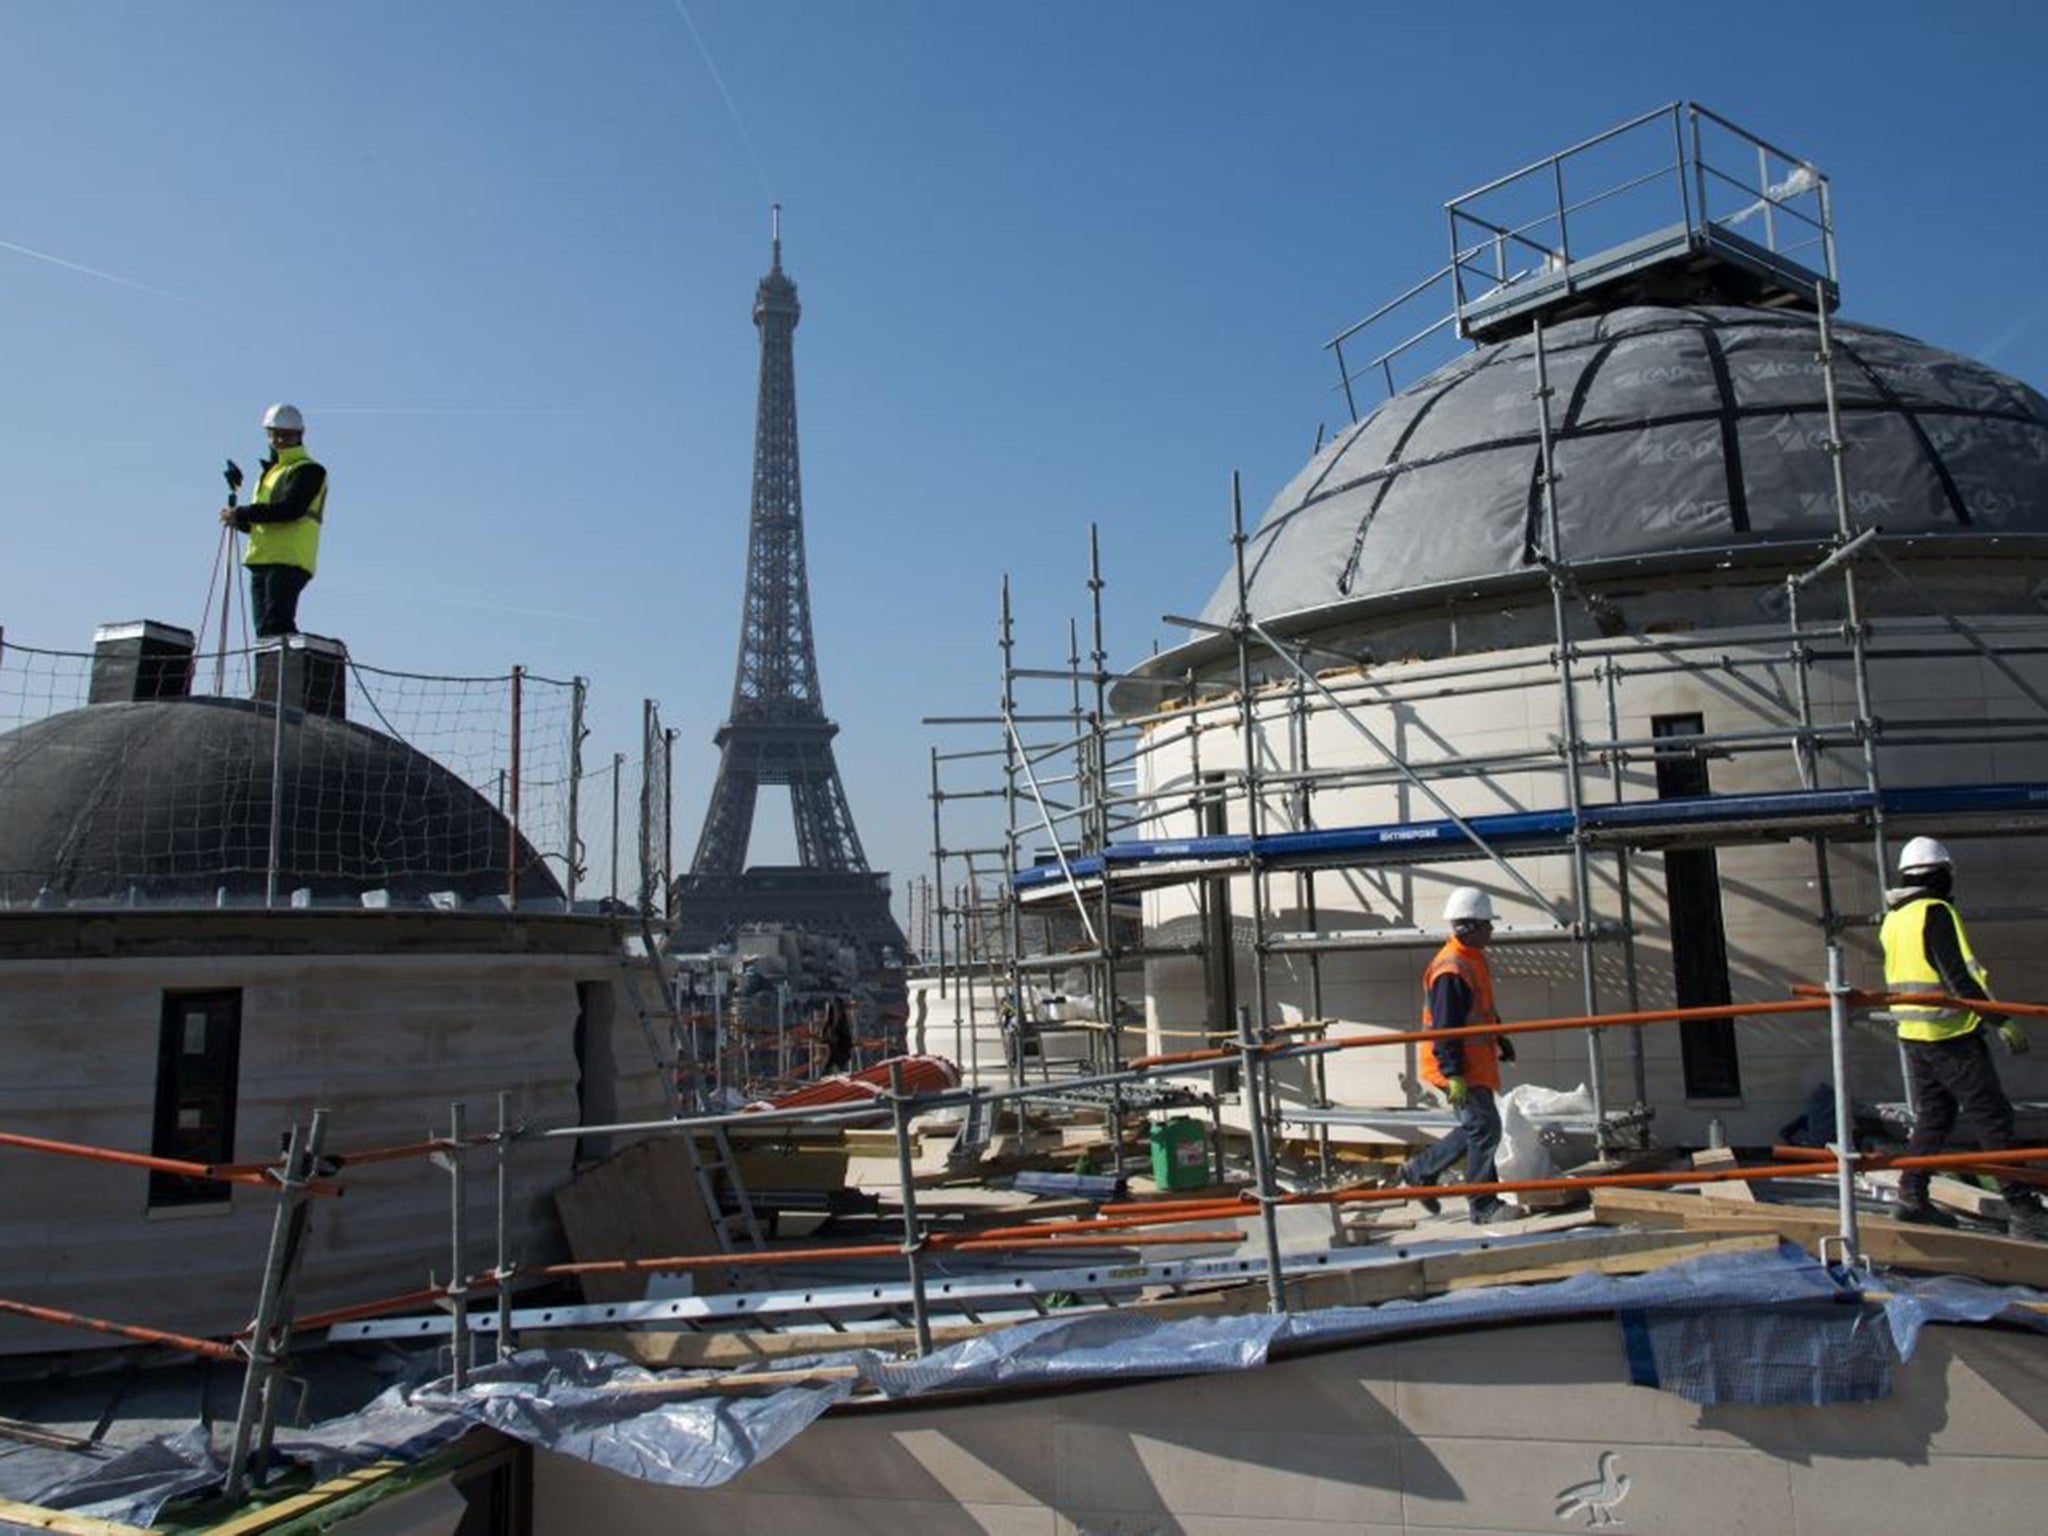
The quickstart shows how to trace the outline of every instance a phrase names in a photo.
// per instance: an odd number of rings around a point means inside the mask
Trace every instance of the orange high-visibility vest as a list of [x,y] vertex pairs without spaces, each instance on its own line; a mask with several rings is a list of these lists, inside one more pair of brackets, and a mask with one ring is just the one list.
[[[1423,979],[1423,1029],[1433,1028],[1430,999],[1436,979],[1447,973],[1456,975],[1465,983],[1473,998],[1467,1025],[1496,1024],[1501,1022],[1495,1006],[1490,970],[1484,954],[1452,937],[1444,944],[1425,971]],[[1492,1035],[1460,1037],[1466,1061],[1463,1076],[1467,1083],[1499,1091],[1501,1085],[1497,1039]],[[1425,1045],[1420,1054],[1423,1077],[1438,1089],[1446,1086],[1446,1077],[1437,1063],[1435,1045]]]

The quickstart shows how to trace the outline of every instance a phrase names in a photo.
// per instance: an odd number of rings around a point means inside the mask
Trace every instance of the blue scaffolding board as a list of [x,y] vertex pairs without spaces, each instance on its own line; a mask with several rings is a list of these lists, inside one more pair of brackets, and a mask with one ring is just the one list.
[[[1242,833],[1113,843],[1105,853],[1072,858],[1064,865],[1041,865],[1013,874],[1013,888],[1023,897],[1099,881],[1106,867],[1113,885],[1130,886],[1229,876],[1255,862],[1265,870],[1431,862],[1497,853],[1522,855],[1569,849],[1575,828],[1569,808],[1470,816],[1461,825],[1450,818],[1275,833],[1254,839]],[[1876,796],[1864,789],[1804,790],[1621,802],[1582,807],[1579,824],[1587,840],[1607,847],[1645,849],[1852,834],[1866,828],[1879,804],[1887,820],[1938,821],[1952,835],[2033,829],[2048,813],[2048,783],[2003,783],[1886,789]]]

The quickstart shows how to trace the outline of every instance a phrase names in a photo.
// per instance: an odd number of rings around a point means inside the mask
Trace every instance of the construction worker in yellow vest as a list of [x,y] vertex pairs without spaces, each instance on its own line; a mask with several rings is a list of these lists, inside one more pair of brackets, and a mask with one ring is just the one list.
[[[1515,1058],[1508,1036],[1460,1036],[1423,1045],[1419,1053],[1422,1077],[1443,1092],[1460,1120],[1449,1134],[1402,1165],[1392,1179],[1396,1185],[1429,1184],[1463,1157],[1466,1183],[1492,1182],[1496,1177],[1494,1159],[1503,1132],[1495,1098],[1501,1087],[1500,1063]],[[1443,914],[1452,932],[1423,974],[1423,1030],[1446,1030],[1500,1022],[1485,950],[1493,933],[1494,910],[1488,895],[1475,887],[1460,887],[1449,893]],[[1482,1195],[1468,1200],[1469,1220],[1478,1224],[1514,1218],[1516,1210],[1494,1195]],[[1421,1201],[1433,1213],[1440,1208],[1435,1200]]]
[[[2027,1036],[2017,1023],[2001,1015],[1939,1005],[1893,1005],[1915,1115],[1907,1155],[1931,1155],[1942,1150],[1959,1122],[1982,1150],[1999,1150],[2015,1145],[2014,1110],[1998,1079],[1986,1037],[1993,1030],[2015,1055],[2028,1050]],[[1988,973],[1976,959],[1952,902],[1953,862],[1947,847],[1931,837],[1915,837],[1903,847],[1898,861],[1900,885],[1887,892],[1888,909],[1881,930],[1887,989],[1896,992],[1936,992],[1963,999],[1988,1000]],[[2031,1186],[2002,1180],[2011,1236],[2048,1241],[2048,1216]],[[1930,1202],[1928,1172],[1910,1169],[1901,1175],[1897,1216],[1904,1221],[1955,1226],[1954,1220]]]
[[270,456],[264,460],[257,487],[248,506],[222,508],[220,520],[250,535],[243,562],[250,574],[252,615],[257,636],[265,637],[297,632],[297,605],[300,594],[315,572],[327,490],[326,469],[309,456],[303,446],[305,424],[300,410],[287,402],[268,407],[261,420],[269,438]]

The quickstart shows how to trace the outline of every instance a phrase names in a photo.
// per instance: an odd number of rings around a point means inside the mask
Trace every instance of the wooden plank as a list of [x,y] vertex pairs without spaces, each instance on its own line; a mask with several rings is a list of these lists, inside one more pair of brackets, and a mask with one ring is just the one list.
[[843,1187],[849,1159],[844,1147],[825,1148],[754,1146],[734,1154],[742,1181],[748,1189],[805,1190],[831,1191]]
[[[1868,1215],[1858,1218],[1859,1237],[1865,1256],[1879,1263],[1905,1269],[1964,1274],[1995,1283],[2048,1286],[2048,1245],[1905,1223]],[[1764,1204],[1737,1211],[1696,1196],[1628,1189],[1602,1189],[1595,1194],[1595,1213],[1602,1221],[1719,1232],[1770,1230],[1817,1253],[1821,1241],[1839,1230],[1834,1211]]]
[[[886,1157],[893,1160],[896,1154],[896,1137],[893,1129],[850,1128],[843,1132],[844,1147],[849,1155],[864,1157]],[[922,1139],[920,1134],[912,1131],[910,1138],[913,1161],[922,1153]]]
[[[1933,1203],[1978,1220],[2003,1223],[2009,1214],[2005,1201],[1997,1194],[1960,1179],[1938,1173],[1930,1180],[1929,1196]],[[1885,1169],[1862,1176],[1874,1187],[1896,1192],[1902,1176],[1897,1170]]]
[[[1289,1305],[1306,1309],[1343,1305],[1369,1305],[1392,1299],[1411,1299],[1485,1285],[1531,1283],[1594,1271],[1613,1274],[1643,1273],[1714,1250],[1714,1241],[1732,1242],[1738,1248],[1767,1246],[1773,1238],[1742,1233],[1704,1243],[1689,1233],[1617,1232],[1596,1237],[1575,1237],[1438,1254],[1404,1262],[1305,1277],[1288,1283]],[[1256,1305],[1243,1310],[1264,1310],[1263,1286],[1245,1288],[1255,1293]]]
[[89,1439],[57,1433],[40,1426],[16,1419],[0,1417],[0,1436],[43,1448],[71,1451],[91,1450],[96,1442]]
[[[650,1255],[712,1254],[719,1251],[718,1239],[704,1207],[685,1149],[675,1137],[659,1137],[636,1142],[588,1170],[555,1193],[554,1199],[574,1259],[582,1263]],[[579,1277],[586,1300],[593,1303],[644,1299],[648,1277],[644,1272],[586,1274]],[[731,1273],[710,1268],[692,1271],[698,1293],[721,1292],[735,1288]]]
[[0,1497],[0,1519],[24,1527],[61,1533],[65,1536],[151,1536],[147,1529],[63,1511],[56,1511]]
[[1774,1233],[1738,1233],[1700,1237],[1662,1249],[1601,1255],[1590,1260],[1572,1259],[1518,1268],[1489,1275],[1464,1276],[1448,1281],[1446,1289],[1455,1290],[1476,1286],[1538,1283],[1564,1279],[1580,1273],[1595,1272],[1611,1275],[1639,1274],[1712,1254],[1728,1254],[1775,1249],[1778,1239]]
[[[1737,1204],[1752,1205],[1760,1203],[1753,1184],[1747,1181],[1724,1181],[1703,1185],[1698,1192],[1704,1197]],[[1705,1170],[1731,1169],[1740,1166],[1740,1161],[1733,1149],[1723,1147],[1704,1149],[1693,1154],[1691,1161],[1694,1168]]]
[[248,1536],[277,1526],[350,1494],[369,1487],[409,1468],[411,1464],[394,1460],[383,1460],[319,1484],[297,1495],[249,1509],[207,1529],[207,1536]]

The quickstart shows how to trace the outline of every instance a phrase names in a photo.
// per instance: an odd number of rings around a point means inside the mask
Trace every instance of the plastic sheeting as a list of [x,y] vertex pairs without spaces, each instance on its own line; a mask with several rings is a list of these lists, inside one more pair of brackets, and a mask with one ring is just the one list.
[[[1558,324],[1546,332],[1563,558],[1579,563],[1755,543],[1832,539],[1836,526],[1816,325],[1809,316],[1749,309],[1636,307]],[[1526,336],[1458,359],[1387,402],[1338,436],[1274,498],[1246,548],[1252,613],[1263,619],[1338,603],[1520,573],[1539,580],[1542,533],[1533,344]],[[1837,379],[1857,517],[1892,534],[2048,532],[2048,400],[2015,379],[1897,333],[1839,322]],[[1226,624],[1237,608],[1236,578],[1227,574],[1202,616]]]
[[[1568,1092],[1525,1083],[1501,1093],[1497,1103],[1502,1128],[1500,1144],[1495,1160],[1497,1178],[1510,1182],[1554,1177],[1557,1171],[1545,1141],[1539,1119],[1575,1118],[1592,1113],[1591,1097],[1583,1085]],[[1510,1193],[1505,1197],[1513,1204],[1522,1205],[1522,1197]]]
[[1891,1337],[1884,1313],[1827,1302],[1789,1308],[1742,1311],[1716,1309],[1625,1312],[1620,1319],[1633,1384],[1668,1389],[1696,1404],[1792,1405],[1881,1400],[1891,1394]]
[[[60,1463],[49,1480],[24,1484],[15,1481],[23,1469],[11,1459],[5,1464],[7,1496],[21,1502],[120,1523],[147,1526],[170,1499],[216,1487],[223,1478],[226,1462],[215,1454],[202,1427],[196,1426],[180,1434],[154,1439],[122,1452],[107,1454],[49,1452],[39,1459],[45,1463]],[[45,1529],[0,1521],[0,1531],[11,1533]]]
[[2048,1317],[2020,1305],[2044,1301],[2043,1294],[2022,1286],[1995,1286],[1963,1277],[1944,1276],[1923,1278],[1894,1277],[1888,1281],[1884,1307],[1901,1360],[1911,1360],[1922,1328],[1929,1322],[1959,1324],[1982,1323],[1997,1318],[2048,1333]]
[[726,1482],[778,1450],[854,1387],[853,1379],[782,1389],[759,1398],[734,1398],[726,1395],[672,1396],[682,1384],[663,1384],[655,1374],[592,1351],[527,1352],[478,1374],[466,1392],[452,1396],[433,1388],[415,1398],[470,1423],[481,1423],[523,1441],[578,1458],[640,1480],[683,1487],[712,1487]]
[[[1777,1249],[1707,1257],[1633,1277],[1584,1272],[1559,1283],[1478,1288],[1428,1298],[1302,1313],[1165,1320],[1126,1310],[1044,1318],[958,1343],[920,1360],[898,1361],[864,1349],[772,1364],[777,1371],[832,1365],[846,1374],[750,1397],[695,1391],[687,1375],[654,1373],[610,1355],[570,1350],[524,1352],[476,1372],[460,1394],[445,1380],[391,1388],[356,1413],[277,1437],[277,1453],[327,1476],[384,1458],[417,1459],[480,1423],[534,1445],[650,1482],[689,1488],[717,1487],[774,1454],[861,1384],[898,1400],[939,1393],[1256,1369],[1279,1347],[1339,1344],[1462,1326],[1604,1314],[1620,1316],[1634,1366],[1696,1402],[1819,1403],[1868,1399],[1889,1390],[1891,1355],[1906,1360],[1926,1322],[1980,1322],[2005,1314],[2042,1324],[2013,1303],[2041,1300],[2037,1292],[1958,1279],[1890,1281],[1881,1311],[1864,1303],[1859,1288],[1789,1244]],[[111,1457],[57,1453],[0,1462],[0,1487],[10,1497],[136,1524],[149,1524],[168,1498],[218,1483],[217,1451],[196,1428]]]

